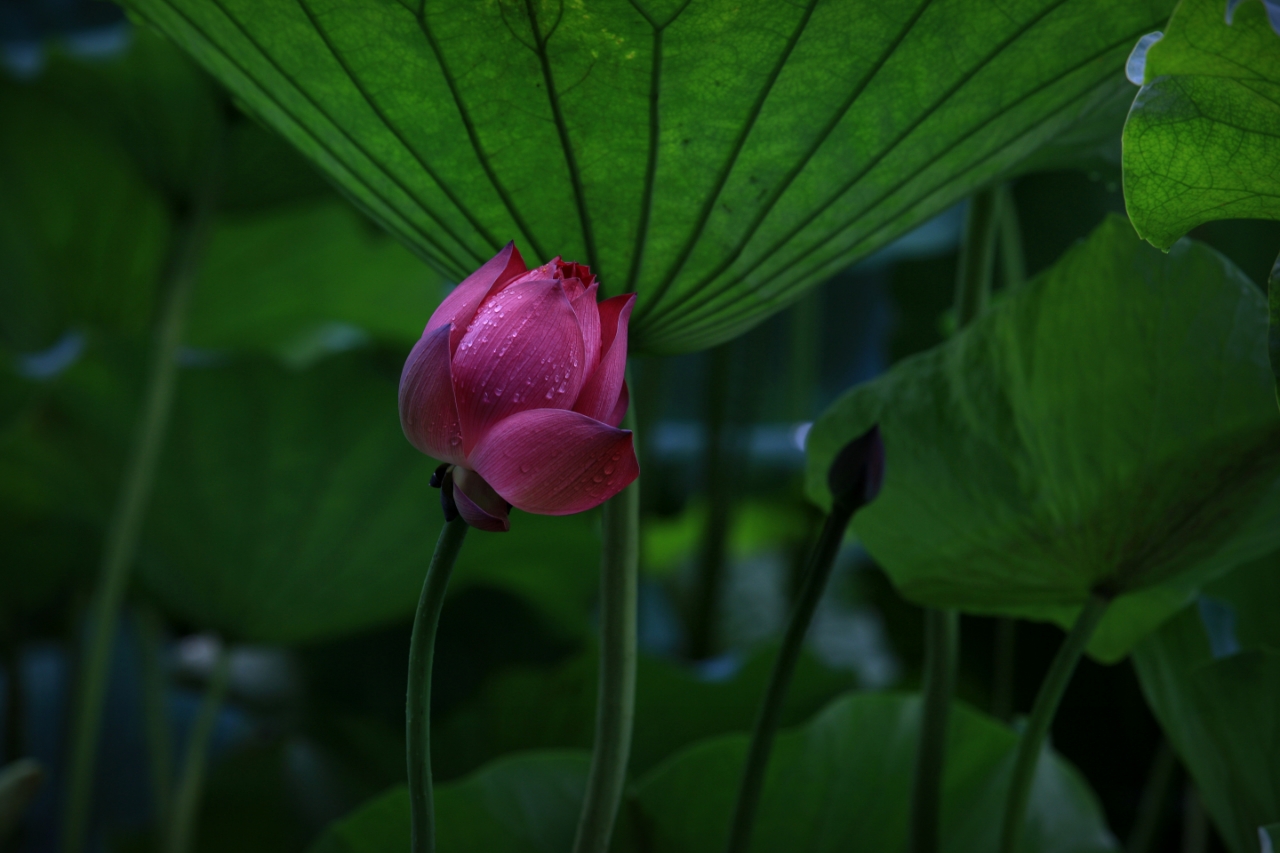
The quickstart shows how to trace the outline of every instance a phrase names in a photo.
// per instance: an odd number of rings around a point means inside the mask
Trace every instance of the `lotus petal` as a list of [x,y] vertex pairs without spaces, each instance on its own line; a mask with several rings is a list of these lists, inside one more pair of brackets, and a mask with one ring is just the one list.
[[[612,421],[619,404],[624,385],[628,342],[627,327],[636,297],[633,293],[609,299],[599,304],[602,342],[602,354],[599,366],[587,381],[572,409],[592,418],[616,426],[622,420]],[[626,406],[623,402],[621,413],[625,414]]]
[[585,348],[579,323],[559,281],[516,281],[485,301],[453,355],[452,372],[465,449],[468,455],[493,425],[521,411],[537,408],[570,408],[578,398],[583,383]]
[[450,363],[450,326],[444,326],[424,335],[415,345],[405,363],[399,385],[399,412],[403,432],[412,445],[424,454],[441,461],[457,464],[464,462],[463,435],[456,403]]
[[638,476],[639,466],[634,452],[632,432],[616,428],[576,412],[557,409],[537,409],[518,413],[494,425],[470,454],[470,464],[507,502],[524,511],[549,515],[565,515],[592,509],[619,492]]
[[486,297],[497,292],[526,271],[527,267],[514,242],[509,242],[502,250],[454,288],[433,313],[424,331],[424,335],[452,322],[455,331],[450,340],[450,352],[455,351],[461,338],[471,323],[479,307]]

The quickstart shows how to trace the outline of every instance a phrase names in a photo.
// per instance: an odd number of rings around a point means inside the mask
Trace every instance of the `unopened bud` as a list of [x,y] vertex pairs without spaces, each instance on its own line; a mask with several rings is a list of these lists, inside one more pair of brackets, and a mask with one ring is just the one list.
[[836,503],[855,511],[874,500],[881,488],[885,469],[885,450],[878,424],[845,445],[836,456],[828,471],[828,485]]

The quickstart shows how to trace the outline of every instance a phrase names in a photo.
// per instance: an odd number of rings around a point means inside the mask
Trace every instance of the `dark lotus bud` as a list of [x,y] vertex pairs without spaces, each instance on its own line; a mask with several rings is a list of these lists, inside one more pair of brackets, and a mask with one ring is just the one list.
[[448,473],[450,468],[452,467],[450,463],[442,463],[435,470],[430,478],[429,485],[433,488],[442,488],[445,478]]
[[[446,524],[459,517],[460,513],[455,502],[452,470],[444,470],[440,483],[441,495],[441,504]],[[453,466],[441,466],[448,469]],[[432,479],[434,486],[435,474]],[[436,473],[440,473],[439,468]]]
[[846,444],[836,456],[828,471],[828,485],[836,503],[855,511],[869,503],[878,495],[883,481],[885,464],[885,451],[878,423],[866,432]]

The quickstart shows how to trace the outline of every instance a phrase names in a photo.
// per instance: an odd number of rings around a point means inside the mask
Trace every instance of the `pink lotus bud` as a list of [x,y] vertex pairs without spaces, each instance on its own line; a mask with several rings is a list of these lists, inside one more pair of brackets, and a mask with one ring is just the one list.
[[595,277],[586,266],[556,259],[531,271],[511,243],[453,290],[433,314],[404,365],[398,394],[403,434],[421,452],[452,465],[451,503],[470,525],[487,530],[508,530],[508,507],[546,515],[574,514],[597,506],[629,485],[640,473],[629,430],[618,429],[630,400],[625,382],[627,327],[636,295],[622,295],[598,303]]

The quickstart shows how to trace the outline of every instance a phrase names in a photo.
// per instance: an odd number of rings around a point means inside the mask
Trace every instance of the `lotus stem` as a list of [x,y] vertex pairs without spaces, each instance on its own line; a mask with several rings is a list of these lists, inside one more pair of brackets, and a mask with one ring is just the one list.
[[431,677],[436,635],[449,578],[469,527],[460,516],[444,524],[428,568],[414,620],[410,644],[406,707],[406,757],[411,816],[411,850],[415,853],[433,853],[435,846],[435,829],[430,750],[430,725]]
[[144,729],[149,760],[154,809],[158,826],[166,826],[171,812],[172,758],[172,732],[169,724],[166,702],[166,682],[163,663],[163,631],[160,619],[153,609],[146,607],[137,607],[134,616],[141,663],[140,672]]
[[1158,837],[1161,820],[1172,785],[1177,767],[1177,759],[1167,739],[1163,739],[1158,747],[1145,784],[1135,820],[1126,847],[1126,853],[1150,853]]
[[[634,715],[636,673],[639,530],[639,484],[634,482],[603,505],[603,553],[601,577],[601,652],[594,748],[586,792],[572,853],[607,853],[615,821],[626,783]],[[629,412],[625,426],[634,429],[634,415]]]
[[168,853],[187,853],[192,847],[204,785],[209,747],[217,716],[225,698],[229,682],[230,656],[224,644],[219,643],[217,655],[208,684],[188,741],[181,777],[174,801],[169,823],[165,848]]
[[1017,620],[1010,617],[996,617],[995,622],[995,641],[990,714],[1002,722],[1010,722],[1012,715],[1014,682],[1016,673],[1016,646]]
[[1006,290],[1013,290],[1022,285],[1027,279],[1025,257],[1020,220],[1011,186],[1007,183],[1000,186],[998,190],[999,224],[999,243],[1004,286]]
[[93,594],[80,667],[71,735],[65,832],[62,847],[65,853],[81,853],[86,844],[101,718],[121,605],[128,587],[133,562],[171,412],[177,377],[177,351],[183,336],[189,303],[211,229],[221,176],[222,136],[214,143],[204,179],[187,214],[179,222],[166,277],[166,296],[158,322],[140,420],[106,537],[97,583]]
[[1107,609],[1111,599],[1095,593],[1089,597],[1055,657],[1041,686],[1030,715],[1019,741],[1006,801],[1000,849],[1001,853],[1016,853],[1022,833],[1030,791],[1042,746],[1067,686],[1089,642]]
[[779,726],[783,702],[798,661],[804,639],[834,566],[836,557],[855,508],[852,504],[837,500],[826,520],[810,559],[808,571],[797,599],[754,726],[732,819],[726,851],[730,853],[746,853],[749,848],[764,779],[774,739]]
[[925,613],[925,656],[922,720],[914,773],[909,829],[908,850],[912,853],[935,853],[939,849],[941,793],[947,747],[949,714],[955,687],[958,649],[959,617],[957,611],[928,609]]
[[694,584],[687,653],[690,659],[699,660],[711,657],[716,646],[719,605],[724,584],[727,542],[733,501],[732,451],[729,445],[730,423],[729,410],[735,348],[732,341],[710,351],[707,363],[706,396],[706,448],[703,455],[705,485],[707,500],[707,517],[702,539],[697,573]]
[[[950,709],[955,688],[959,638],[959,618],[955,611],[926,608],[925,613],[925,655],[923,685],[923,705],[913,782],[907,848],[912,853],[936,853],[939,847],[941,794],[946,758]],[[988,188],[977,193],[971,198],[962,242],[954,303],[958,331],[969,325],[985,311],[994,284],[995,250],[1001,224],[1002,188]]]

